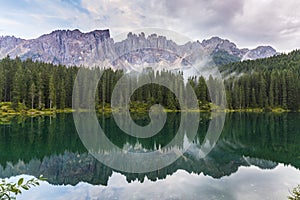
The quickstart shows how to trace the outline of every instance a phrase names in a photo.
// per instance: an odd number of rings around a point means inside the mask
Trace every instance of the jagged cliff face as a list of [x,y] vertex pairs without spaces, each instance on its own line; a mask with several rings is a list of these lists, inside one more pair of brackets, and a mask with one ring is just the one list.
[[18,51],[16,48],[22,43],[26,41],[18,38],[7,36],[4,37],[0,37],[0,54],[1,58],[7,55],[8,54],[12,54],[9,52],[15,52],[16,55],[23,53]]
[[[41,61],[54,64],[73,65],[92,64],[86,61],[103,61],[111,51],[109,48],[113,45],[113,41],[111,38],[108,30],[95,31],[87,33],[81,33],[79,30],[69,31],[62,30],[64,31],[55,31],[49,34],[40,37],[36,39],[28,40],[17,40],[14,42],[9,42],[13,39],[9,37],[3,38],[1,45],[1,58],[7,55],[14,57],[18,56],[22,59],[30,58],[37,61]],[[2,49],[5,44],[7,45],[7,49]]]
[[275,51],[275,49],[270,46],[260,46],[252,50],[247,51],[244,55],[243,54],[242,60],[252,60],[264,58],[279,54]]
[[[8,55],[13,58],[18,56],[22,59],[30,58],[36,61],[41,61],[56,64],[61,64],[69,66],[78,66],[83,65],[88,66],[103,65],[104,62],[112,63],[119,66],[116,68],[128,68],[125,63],[135,64],[154,63],[162,63],[166,62],[184,65],[184,59],[192,63],[199,59],[199,55],[206,54],[212,54],[219,51],[224,51],[236,57],[240,60],[245,59],[254,59],[268,57],[278,54],[272,47],[261,46],[253,50],[245,49],[238,49],[236,45],[228,40],[224,40],[220,38],[216,37],[200,42],[189,42],[183,45],[179,45],[163,36],[159,36],[155,34],[147,36],[143,33],[138,35],[129,33],[126,39],[116,43],[110,36],[109,30],[97,30],[87,33],[83,33],[78,30],[57,30],[49,34],[43,35],[36,39],[26,40],[13,37],[0,37],[0,59]],[[123,64],[113,61],[120,59]],[[112,64],[108,67],[114,67]]]
[[212,37],[211,39],[207,40],[203,40],[202,45],[211,52],[225,51],[231,55],[235,56],[239,58],[240,58],[250,50],[246,49],[238,49],[236,45],[228,40],[224,40],[220,38],[216,37]]

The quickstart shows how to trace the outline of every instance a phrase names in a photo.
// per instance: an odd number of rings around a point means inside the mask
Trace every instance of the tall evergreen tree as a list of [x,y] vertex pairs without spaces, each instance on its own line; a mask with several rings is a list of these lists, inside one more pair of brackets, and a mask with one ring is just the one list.
[[54,78],[53,73],[50,77],[49,84],[49,106],[50,108],[54,108],[55,110],[56,106],[56,90],[54,80]]
[[3,100],[4,94],[3,96],[5,85],[5,72],[4,67],[2,61],[0,64],[0,102],[4,101]]
[[299,102],[298,95],[299,95],[297,89],[297,79],[294,74],[290,71],[288,71],[287,74],[287,105],[288,109],[295,111],[298,110],[298,100]]
[[272,107],[274,107],[275,103],[275,99],[274,94],[275,96],[275,89],[276,91],[275,86],[275,79],[276,81],[275,76],[275,72],[273,72],[272,71],[270,80],[269,95],[269,105]]
[[37,90],[38,104],[38,108],[40,109],[44,108],[45,105],[44,100],[44,96],[43,98],[44,94],[43,92],[44,88],[42,79],[42,75],[41,72],[39,72],[37,78]]
[[65,107],[66,93],[65,88],[65,84],[63,79],[60,86],[60,109],[64,109]]
[[34,107],[34,101],[36,94],[36,87],[34,83],[35,82],[32,82],[30,87],[30,91],[29,91],[31,99],[31,109],[35,108]]
[[266,106],[266,97],[267,99],[266,92],[266,83],[265,79],[261,73],[259,76],[259,84],[258,82],[259,89],[258,104],[258,106],[262,108]]
[[281,103],[282,107],[286,109],[287,107],[287,86],[285,73],[282,74],[281,83],[281,94],[282,92],[281,99]]
[[24,104],[23,94],[25,89],[24,86],[25,81],[24,79],[24,75],[23,68],[21,62],[17,59],[16,61],[15,59],[17,70],[14,76],[13,81],[12,102],[12,106],[15,110],[17,108],[18,104],[18,103],[22,101]]

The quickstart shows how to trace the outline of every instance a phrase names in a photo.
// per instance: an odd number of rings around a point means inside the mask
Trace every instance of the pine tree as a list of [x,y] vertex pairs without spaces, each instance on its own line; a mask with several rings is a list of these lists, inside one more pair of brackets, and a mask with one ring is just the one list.
[[297,84],[297,79],[291,71],[288,71],[287,74],[287,105],[288,109],[295,111],[298,110],[298,99]]
[[23,76],[24,76],[23,68],[20,61],[19,63],[17,59],[16,61],[17,66],[17,70],[14,76],[13,81],[12,101],[12,105],[13,109],[17,109],[18,105],[18,103],[20,103],[22,99],[22,94],[24,90],[24,83],[25,81]]
[[242,108],[246,108],[246,103],[245,94],[245,90],[244,85],[240,83],[240,87],[238,88],[240,88],[239,92],[240,100],[240,107]]
[[282,104],[281,102],[282,107],[286,109],[287,107],[287,87],[285,73],[284,74],[283,72],[281,81],[282,89],[281,87],[282,93],[281,100]]
[[62,80],[60,87],[60,109],[64,109],[65,107],[66,94],[64,80]]
[[206,103],[207,99],[207,89],[208,91],[207,87],[206,82],[203,76],[200,76],[198,80],[198,83],[196,91],[197,98],[203,103]]
[[246,108],[250,107],[251,95],[252,90],[251,92],[250,78],[249,75],[246,75],[245,78],[243,85],[244,85],[244,95],[245,107],[248,107]]
[[102,90],[101,90],[102,92],[102,96],[101,94],[102,98],[102,112],[104,111],[106,100],[107,88],[106,84],[107,86],[107,75],[106,71],[102,74],[101,85],[102,86],[100,86]]
[[233,96],[232,94],[233,98],[233,108],[236,109],[241,109],[240,93],[240,88],[236,83],[233,90]]
[[275,97],[274,99],[275,84],[275,75],[273,71],[271,74],[270,82],[269,91],[269,105],[272,107],[274,107]]
[[31,102],[31,109],[35,108],[34,107],[34,101],[36,94],[36,87],[34,83],[35,82],[32,82],[30,87],[30,91],[28,92],[30,92]]
[[160,103],[164,102],[163,101],[163,92],[162,91],[163,89],[160,85],[157,89],[157,101],[155,102]]
[[37,78],[37,89],[38,105],[38,109],[42,109],[44,106],[44,104],[43,99],[44,101],[43,94],[44,96],[43,91],[44,87],[43,86],[42,76],[41,72],[39,72]]
[[257,107],[256,96],[255,88],[252,88],[251,99],[251,104],[252,108],[256,108]]
[[274,105],[275,107],[279,106],[280,90],[280,86],[279,88],[280,82],[279,76],[277,70],[276,73],[273,74],[274,83],[273,81],[274,87]]
[[0,102],[4,101],[3,100],[4,95],[3,94],[5,86],[5,75],[3,63],[1,61],[0,66]]
[[172,109],[170,110],[175,110],[176,108],[175,103],[174,105],[175,100],[173,94],[169,89],[166,96],[167,102],[167,108]]
[[55,86],[53,73],[50,77],[49,84],[49,98],[50,102],[49,106],[51,110],[53,108],[56,109],[56,91]]
[[259,89],[258,104],[258,105],[260,108],[264,108],[266,105],[266,101],[267,97],[266,92],[266,82],[263,76],[263,75],[260,74],[259,79],[259,84],[258,82]]

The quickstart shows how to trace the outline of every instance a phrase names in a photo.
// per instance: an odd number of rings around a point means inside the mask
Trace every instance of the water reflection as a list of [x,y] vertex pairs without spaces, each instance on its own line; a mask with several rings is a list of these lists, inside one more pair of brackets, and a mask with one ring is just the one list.
[[[263,114],[233,113],[228,115],[223,132],[215,148],[203,159],[199,158],[198,153],[210,120],[210,114],[201,114],[200,128],[196,138],[194,138],[192,145],[185,154],[169,166],[154,172],[137,174],[129,173],[121,173],[126,177],[127,183],[136,180],[143,182],[149,180],[165,179],[169,175],[176,174],[180,169],[188,173],[208,175],[210,177],[219,179],[225,176],[233,175],[243,166],[256,166],[262,169],[276,169],[279,163],[288,164],[298,169],[300,168],[300,123],[299,125],[300,115],[296,113],[284,114]],[[25,174],[37,176],[41,174],[48,178],[49,183],[57,185],[68,184],[75,185],[82,181],[95,185],[107,185],[109,178],[114,173],[112,169],[95,160],[85,149],[75,131],[72,115],[61,114],[54,117],[43,117],[29,118],[21,120],[16,118],[10,124],[0,125],[0,177],[8,177]],[[120,133],[112,118],[108,116],[99,116],[99,122],[103,124],[108,135],[120,148],[143,148],[149,150],[158,149],[172,139],[172,134],[178,127],[180,116],[171,112],[168,117],[167,124],[162,133],[149,139],[140,139]],[[137,118],[137,123],[145,123],[147,118]],[[192,140],[187,136],[182,138],[182,144],[187,140]]]
[[[273,170],[263,170],[256,167],[240,167],[238,171],[230,176],[225,176],[219,179],[214,179],[208,176],[189,173],[183,170],[177,170],[172,176],[168,176],[162,180],[158,180],[154,182],[146,178],[142,183],[137,180],[128,183],[125,176],[119,173],[113,172],[108,182],[108,186],[96,185],[92,185],[87,183],[81,182],[75,186],[66,185],[57,187],[46,182],[41,184],[39,188],[34,188],[28,192],[24,192],[22,196],[18,200],[36,199],[51,200],[63,200],[67,199],[78,200],[85,200],[89,199],[98,200],[104,200],[119,199],[123,200],[148,199],[188,199],[192,200],[205,199],[242,200],[265,199],[280,200],[285,199],[289,195],[288,191],[295,185],[300,178],[299,171],[292,167],[280,164]],[[10,179],[16,181],[18,177]]]

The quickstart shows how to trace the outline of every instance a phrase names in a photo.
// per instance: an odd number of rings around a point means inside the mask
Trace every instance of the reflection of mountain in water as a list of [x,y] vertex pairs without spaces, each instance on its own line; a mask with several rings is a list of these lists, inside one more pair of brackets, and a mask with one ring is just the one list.
[[[230,175],[236,172],[240,166],[247,166],[254,165],[264,169],[271,169],[275,167],[278,162],[292,165],[298,168],[300,167],[298,154],[300,138],[296,131],[300,129],[299,124],[294,122],[300,119],[300,114],[284,114],[280,115],[266,114],[230,114],[227,119],[223,133],[217,145],[209,155],[203,159],[198,159],[199,141],[203,140],[203,133],[206,129],[199,132],[198,136],[187,152],[175,162],[169,166],[154,172],[143,174],[135,174],[123,173],[127,178],[128,181],[137,180],[143,181],[146,175],[151,180],[164,179],[167,175],[171,175],[179,169],[183,169],[190,173],[201,173],[216,178]],[[0,158],[1,162],[0,171],[0,177],[8,177],[20,174],[29,174],[37,176],[41,174],[48,178],[49,182],[55,184],[76,184],[81,181],[97,184],[106,185],[108,180],[112,173],[112,169],[100,163],[85,151],[75,132],[71,115],[58,115],[57,118],[51,119],[51,125],[48,117],[30,119],[25,121],[20,124],[14,123],[10,126],[1,126],[0,139],[1,143],[0,148]],[[123,146],[129,146],[137,143],[132,138],[128,137],[123,140]],[[141,145],[154,147],[153,142],[140,141]],[[110,128],[111,118],[105,118],[106,128]],[[202,117],[201,123],[206,124],[210,121],[208,117]],[[177,116],[172,116],[174,121]],[[176,127],[176,125],[169,123]]]
[[[41,161],[37,159],[33,159],[28,163],[20,161],[14,165],[10,163],[7,164],[5,168],[1,167],[0,168],[1,177],[8,177],[21,174],[28,174],[36,176],[42,174],[47,177],[49,182],[55,184],[70,184],[74,185],[81,181],[88,182],[94,184],[99,184],[106,185],[109,178],[112,174],[112,169],[104,165],[91,156],[90,154],[86,153],[79,154],[66,151],[62,154],[58,155],[46,156]],[[209,156],[204,159],[195,159],[195,155],[191,154],[191,152],[186,153],[183,157],[179,158],[176,162],[169,166],[160,170],[154,172],[143,174],[135,174],[123,173],[127,178],[128,181],[132,181],[136,179],[143,181],[146,175],[151,180],[163,179],[168,175],[175,173],[179,169],[183,169],[188,172],[200,174],[201,173],[217,178],[221,178],[223,176],[227,176],[237,171],[240,166],[246,166],[255,165],[264,169],[270,169],[278,166],[275,162],[258,159],[248,158],[228,152],[228,146],[224,146],[222,147],[217,147]]]

